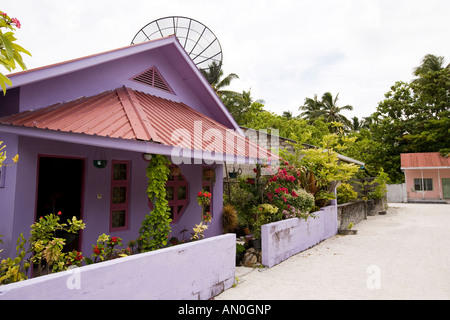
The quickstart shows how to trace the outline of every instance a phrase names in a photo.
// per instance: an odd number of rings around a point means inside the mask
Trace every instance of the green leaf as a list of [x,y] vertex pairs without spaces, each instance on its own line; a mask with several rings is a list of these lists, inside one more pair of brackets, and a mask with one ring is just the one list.
[[8,38],[8,37],[1,33],[0,34],[0,41],[3,45],[6,52],[6,58],[9,59],[13,59],[13,49],[11,41]]

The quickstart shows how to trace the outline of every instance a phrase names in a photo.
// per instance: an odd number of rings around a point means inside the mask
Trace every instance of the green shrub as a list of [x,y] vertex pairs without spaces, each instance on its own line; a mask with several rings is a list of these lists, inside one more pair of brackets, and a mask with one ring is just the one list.
[[337,200],[338,204],[341,204],[351,202],[356,200],[357,198],[357,194],[353,189],[353,188],[350,184],[346,183],[342,183],[341,185],[337,187]]

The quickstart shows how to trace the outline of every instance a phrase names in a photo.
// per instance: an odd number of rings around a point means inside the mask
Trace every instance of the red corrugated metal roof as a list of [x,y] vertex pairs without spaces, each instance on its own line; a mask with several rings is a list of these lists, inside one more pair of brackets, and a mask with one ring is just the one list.
[[438,152],[431,152],[429,153],[407,153],[401,154],[401,168],[434,168],[445,167],[450,168],[450,157],[444,157]]
[[[245,156],[277,159],[278,157],[244,137],[201,113],[182,103],[173,101],[123,87],[115,90],[109,91],[90,97],[84,97],[73,101],[57,104],[34,111],[26,111],[21,113],[0,118],[0,124],[5,124],[66,132],[70,132],[124,139],[151,141],[170,146],[180,146],[186,148]],[[233,143],[226,142],[232,139]]]

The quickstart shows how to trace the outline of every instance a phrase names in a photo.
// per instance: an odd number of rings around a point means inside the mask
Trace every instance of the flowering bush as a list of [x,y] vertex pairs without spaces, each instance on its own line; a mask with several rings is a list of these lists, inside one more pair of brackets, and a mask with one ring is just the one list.
[[198,192],[197,197],[197,201],[200,206],[201,206],[201,220],[200,224],[196,224],[194,228],[193,229],[191,240],[196,240],[204,238],[204,234],[203,234],[208,228],[207,223],[209,223],[212,221],[212,217],[210,213],[211,212],[205,212],[205,206],[209,205],[211,200],[211,193],[203,190],[202,190]]
[[297,168],[285,160],[277,169],[277,173],[270,177],[268,181],[266,196],[268,202],[278,207],[281,211],[294,207],[303,211],[311,211],[314,205],[314,196],[301,188],[301,181],[300,179],[304,173],[304,168]]
[[212,221],[212,217],[210,213],[211,212],[205,212],[203,216],[203,217],[202,221],[206,223],[210,223]]
[[98,260],[103,261],[113,259],[119,256],[126,256],[128,255],[120,251],[119,253],[115,246],[122,246],[122,239],[114,236],[112,237],[103,233],[103,234],[99,236],[96,244],[92,245],[93,251],[92,256],[93,260],[86,258],[87,264],[98,262]]
[[210,204],[211,198],[211,193],[208,192],[203,190],[201,191],[199,191],[197,197],[197,201],[199,205],[204,206]]

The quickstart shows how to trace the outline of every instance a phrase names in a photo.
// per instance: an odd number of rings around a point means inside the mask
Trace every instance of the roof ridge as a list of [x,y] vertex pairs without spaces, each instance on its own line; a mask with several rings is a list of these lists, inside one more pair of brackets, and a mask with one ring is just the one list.
[[126,115],[133,130],[137,139],[147,141],[151,141],[161,142],[157,134],[150,122],[146,116],[140,103],[136,96],[134,94],[133,90],[123,86],[123,87],[116,89],[117,94],[122,105]]

